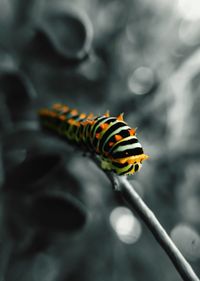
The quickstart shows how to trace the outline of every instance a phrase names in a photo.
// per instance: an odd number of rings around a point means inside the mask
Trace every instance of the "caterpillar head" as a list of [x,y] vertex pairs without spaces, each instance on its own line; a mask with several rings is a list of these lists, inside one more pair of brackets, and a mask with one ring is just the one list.
[[142,167],[142,161],[136,161],[133,163],[129,163],[126,161],[125,163],[113,162],[112,163],[112,169],[116,174],[121,175],[132,175],[136,172],[140,171],[140,170]]
[[132,175],[136,172],[140,171],[140,170],[142,167],[142,162],[143,160],[148,158],[148,156],[147,155],[143,155],[141,159],[141,156],[134,160],[134,162],[131,160],[130,159],[124,162],[123,163],[114,161],[108,158],[105,158],[101,157],[101,167],[105,170],[109,170],[114,172],[119,175]]

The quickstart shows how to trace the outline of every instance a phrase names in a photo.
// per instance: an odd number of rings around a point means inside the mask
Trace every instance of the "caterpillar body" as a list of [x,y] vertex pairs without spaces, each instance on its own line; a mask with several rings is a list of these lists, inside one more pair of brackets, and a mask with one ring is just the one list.
[[39,110],[40,121],[42,126],[65,138],[69,141],[92,153],[97,153],[101,163],[101,167],[106,170],[111,170],[119,175],[130,175],[140,170],[142,166],[142,161],[147,159],[149,157],[144,152],[142,146],[139,142],[136,136],[135,129],[129,127],[123,119],[123,113],[116,117],[111,117],[108,112],[101,116],[95,116],[92,114],[79,113],[76,109],[71,109],[67,106],[62,104],[54,104],[50,109],[46,108]]

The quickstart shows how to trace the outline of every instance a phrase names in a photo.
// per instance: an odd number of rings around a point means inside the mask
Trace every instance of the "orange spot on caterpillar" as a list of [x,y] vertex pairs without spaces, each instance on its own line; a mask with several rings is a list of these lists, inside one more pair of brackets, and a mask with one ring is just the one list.
[[108,110],[104,115],[106,117],[110,117],[110,114]]
[[92,113],[88,114],[87,118],[89,119],[94,117],[94,114],[91,112]]
[[81,125],[86,126],[88,124],[88,120],[84,120],[86,121],[81,122]]
[[115,139],[116,141],[120,141],[123,137],[120,135],[115,135]]
[[75,125],[77,122],[73,119],[69,119],[68,122],[70,125]]
[[82,122],[79,123],[84,126],[85,126],[89,124],[91,125],[95,123],[94,122],[93,120],[86,120]]
[[81,113],[79,116],[81,120],[82,119],[86,118],[87,115],[85,113]]
[[80,127],[81,123],[82,122],[76,121],[76,123],[74,125],[78,127]]
[[78,115],[78,111],[76,109],[72,109],[70,113],[71,113],[72,116]]
[[64,107],[63,105],[61,109],[63,113],[65,113],[69,111],[69,107],[64,105]]
[[88,121],[90,125],[94,125],[95,123],[95,121],[94,120],[90,120]]
[[123,117],[124,113],[121,113],[121,114],[117,116],[117,120],[120,121],[124,121]]
[[112,147],[114,144],[114,142],[109,142],[109,146]]
[[91,113],[87,116],[87,119],[90,119],[94,117],[94,115],[95,114]]
[[100,139],[100,133],[96,133],[96,135],[95,135],[97,139]]
[[53,105],[52,108],[52,109],[62,111],[62,113],[65,113],[69,111],[69,107],[68,106],[57,103]]
[[103,130],[107,129],[109,126],[109,125],[110,124],[104,123],[100,125],[100,128]]
[[129,130],[130,136],[134,136],[136,132],[136,129],[133,129],[133,128]]

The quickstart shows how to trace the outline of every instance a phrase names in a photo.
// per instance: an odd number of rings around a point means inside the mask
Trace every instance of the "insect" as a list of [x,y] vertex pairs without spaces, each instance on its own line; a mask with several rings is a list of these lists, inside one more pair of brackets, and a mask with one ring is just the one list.
[[123,118],[123,113],[116,117],[111,117],[108,112],[101,116],[95,116],[92,114],[79,113],[76,109],[72,109],[65,105],[56,103],[50,109],[46,108],[39,110],[39,116],[42,127],[49,129],[58,135],[67,139],[71,143],[76,144],[85,150],[98,155],[101,163],[101,167],[105,170],[110,170],[119,175],[130,175],[140,170],[142,166],[142,161],[147,159],[148,155],[144,154],[142,146],[137,139],[135,130],[127,125]]

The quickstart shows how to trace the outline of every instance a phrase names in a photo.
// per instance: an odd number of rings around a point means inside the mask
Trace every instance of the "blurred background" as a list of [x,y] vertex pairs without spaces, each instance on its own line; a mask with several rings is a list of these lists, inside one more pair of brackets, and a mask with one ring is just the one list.
[[66,143],[41,131],[38,122],[37,112],[40,107],[50,106],[53,102],[62,102],[83,112],[100,115],[109,110],[113,117],[124,111],[126,121],[133,127],[137,127],[137,135],[150,159],[144,163],[142,171],[129,178],[137,191],[153,211],[198,275],[200,275],[200,132],[199,128],[200,118],[200,0],[145,0],[141,1],[131,0],[77,0],[73,1],[59,0],[0,0],[0,182],[1,186],[0,205],[0,281],[28,281],[123,280],[176,281],[181,279],[166,255],[134,211],[130,210],[118,195],[114,193],[105,175],[86,157]]

